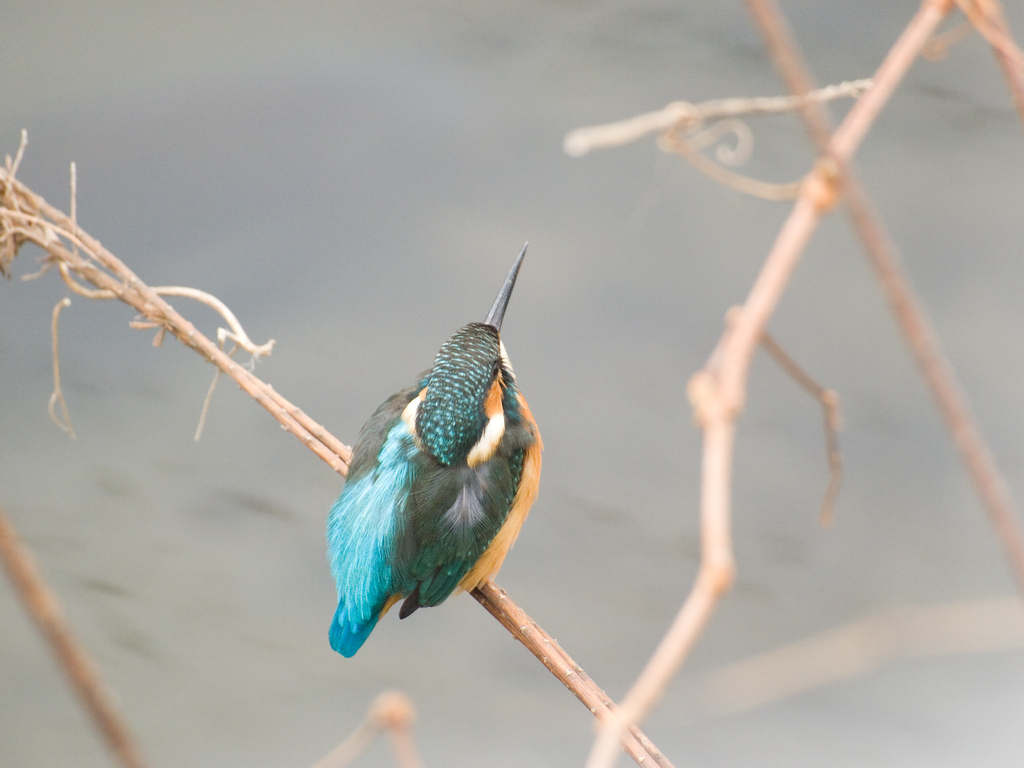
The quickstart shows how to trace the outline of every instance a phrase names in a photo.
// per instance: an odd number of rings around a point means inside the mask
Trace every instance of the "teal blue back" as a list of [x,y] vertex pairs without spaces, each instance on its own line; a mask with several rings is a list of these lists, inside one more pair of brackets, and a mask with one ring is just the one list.
[[[338,591],[339,603],[330,631],[331,646],[348,658],[355,653],[373,629],[391,589],[392,573],[390,564],[397,530],[414,476],[412,457],[418,451],[406,423],[393,417],[387,419],[390,427],[374,458],[354,455],[349,479],[329,515],[327,528],[328,558]],[[371,419],[363,431],[373,430],[381,416],[388,417],[389,413],[380,413],[393,401],[388,401]]]

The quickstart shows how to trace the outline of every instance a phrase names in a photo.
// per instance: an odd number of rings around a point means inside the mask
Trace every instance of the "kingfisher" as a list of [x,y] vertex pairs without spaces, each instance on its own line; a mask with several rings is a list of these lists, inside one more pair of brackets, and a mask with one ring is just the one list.
[[423,373],[416,384],[393,395],[377,409],[362,428],[353,449],[347,482],[330,512],[327,525],[328,559],[337,588],[338,604],[328,635],[332,649],[349,658],[358,651],[383,615],[400,600],[399,618],[403,620],[421,607],[437,606],[456,591],[470,591],[496,574],[515,541],[538,492],[542,445],[540,432],[517,382],[499,331],[526,249],[525,244],[511,267],[484,322],[463,325],[440,347],[431,369]]

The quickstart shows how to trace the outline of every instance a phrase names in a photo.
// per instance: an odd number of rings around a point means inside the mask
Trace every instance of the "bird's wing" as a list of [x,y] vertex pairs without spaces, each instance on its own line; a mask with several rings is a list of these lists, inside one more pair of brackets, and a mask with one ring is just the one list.
[[339,603],[330,634],[332,647],[350,657],[361,646],[378,620],[392,589],[391,555],[400,518],[412,482],[413,470],[412,458],[419,452],[406,424],[399,418],[403,408],[416,394],[418,388],[411,388],[394,396],[377,409],[362,429],[353,453],[348,481],[329,515],[327,528],[328,558],[337,587]]
[[522,469],[523,450],[506,453],[499,450],[491,459],[475,467],[466,466],[441,468],[431,465],[431,457],[421,454],[413,460],[417,468],[406,502],[402,525],[395,540],[394,572],[396,592],[417,593],[415,603],[419,606],[432,606],[443,602],[454,590],[500,529],[509,512]]

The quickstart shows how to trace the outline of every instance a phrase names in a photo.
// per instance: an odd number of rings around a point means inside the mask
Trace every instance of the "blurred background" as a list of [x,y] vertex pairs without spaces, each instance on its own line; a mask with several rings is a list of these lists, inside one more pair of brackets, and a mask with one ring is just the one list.
[[[783,93],[741,3],[644,1],[580,3],[5,3],[1,13],[0,152],[14,154],[23,127],[30,141],[18,178],[67,211],[69,161],[78,163],[78,222],[149,283],[200,287],[227,302],[255,341],[278,340],[257,373],[347,443],[385,396],[412,383],[453,329],[482,317],[521,242],[531,245],[502,333],[520,383],[542,428],[546,448],[540,498],[497,581],[615,698],[621,697],[670,623],[696,573],[699,440],[683,390],[719,338],[726,308],[743,300],[790,206],[756,200],[715,184],[649,141],[573,160],[560,150],[566,131],[687,100]],[[49,421],[51,308],[68,291],[55,274],[23,284],[37,253],[26,247],[0,292],[0,497],[103,672],[154,766],[308,766],[346,737],[382,688],[405,689],[418,706],[417,739],[426,766],[581,765],[593,736],[589,713],[467,595],[401,622],[390,615],[351,661],[332,653],[326,639],[335,596],[324,558],[323,523],[343,481],[228,381],[216,392],[202,442],[191,440],[213,369],[172,339],[154,349],[151,332],[132,330],[127,306],[75,297],[61,319],[61,370],[76,441]],[[846,477],[831,529],[816,523],[827,474],[819,408],[759,352],[739,433],[733,495],[738,581],[645,731],[679,766],[1020,766],[1024,760],[1024,644],[1009,569],[843,216],[833,214],[815,235],[771,324],[771,332],[812,375],[843,397]],[[1024,135],[987,44],[972,35],[937,63],[918,62],[869,136],[856,160],[1017,497],[1024,497],[1024,259]],[[0,765],[105,767],[111,762],[6,581],[0,583]],[[952,649],[897,643],[850,677],[836,654],[837,681],[756,701],[756,679],[739,684],[739,706],[715,708],[715,676],[722,668],[881,614],[920,630],[916,610],[953,605],[949,629],[968,636]],[[870,76],[914,11],[916,2],[784,2],[820,84]],[[780,183],[801,177],[813,156],[792,116],[753,121],[756,147],[745,172]],[[219,320],[208,308],[178,298],[173,305],[213,337]],[[1010,27],[1024,34],[1024,13],[1010,4]],[[382,743],[363,764],[392,764]]]

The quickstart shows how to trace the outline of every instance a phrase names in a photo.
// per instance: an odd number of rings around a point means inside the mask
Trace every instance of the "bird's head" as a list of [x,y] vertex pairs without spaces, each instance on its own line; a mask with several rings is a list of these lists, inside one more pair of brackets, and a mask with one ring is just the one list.
[[505,408],[514,400],[515,386],[514,373],[499,334],[502,320],[526,250],[525,244],[512,266],[485,321],[464,325],[443,344],[436,357],[425,387],[409,405],[403,416],[414,432],[421,446],[443,465],[451,466],[465,461],[472,466],[491,458],[505,430]]

